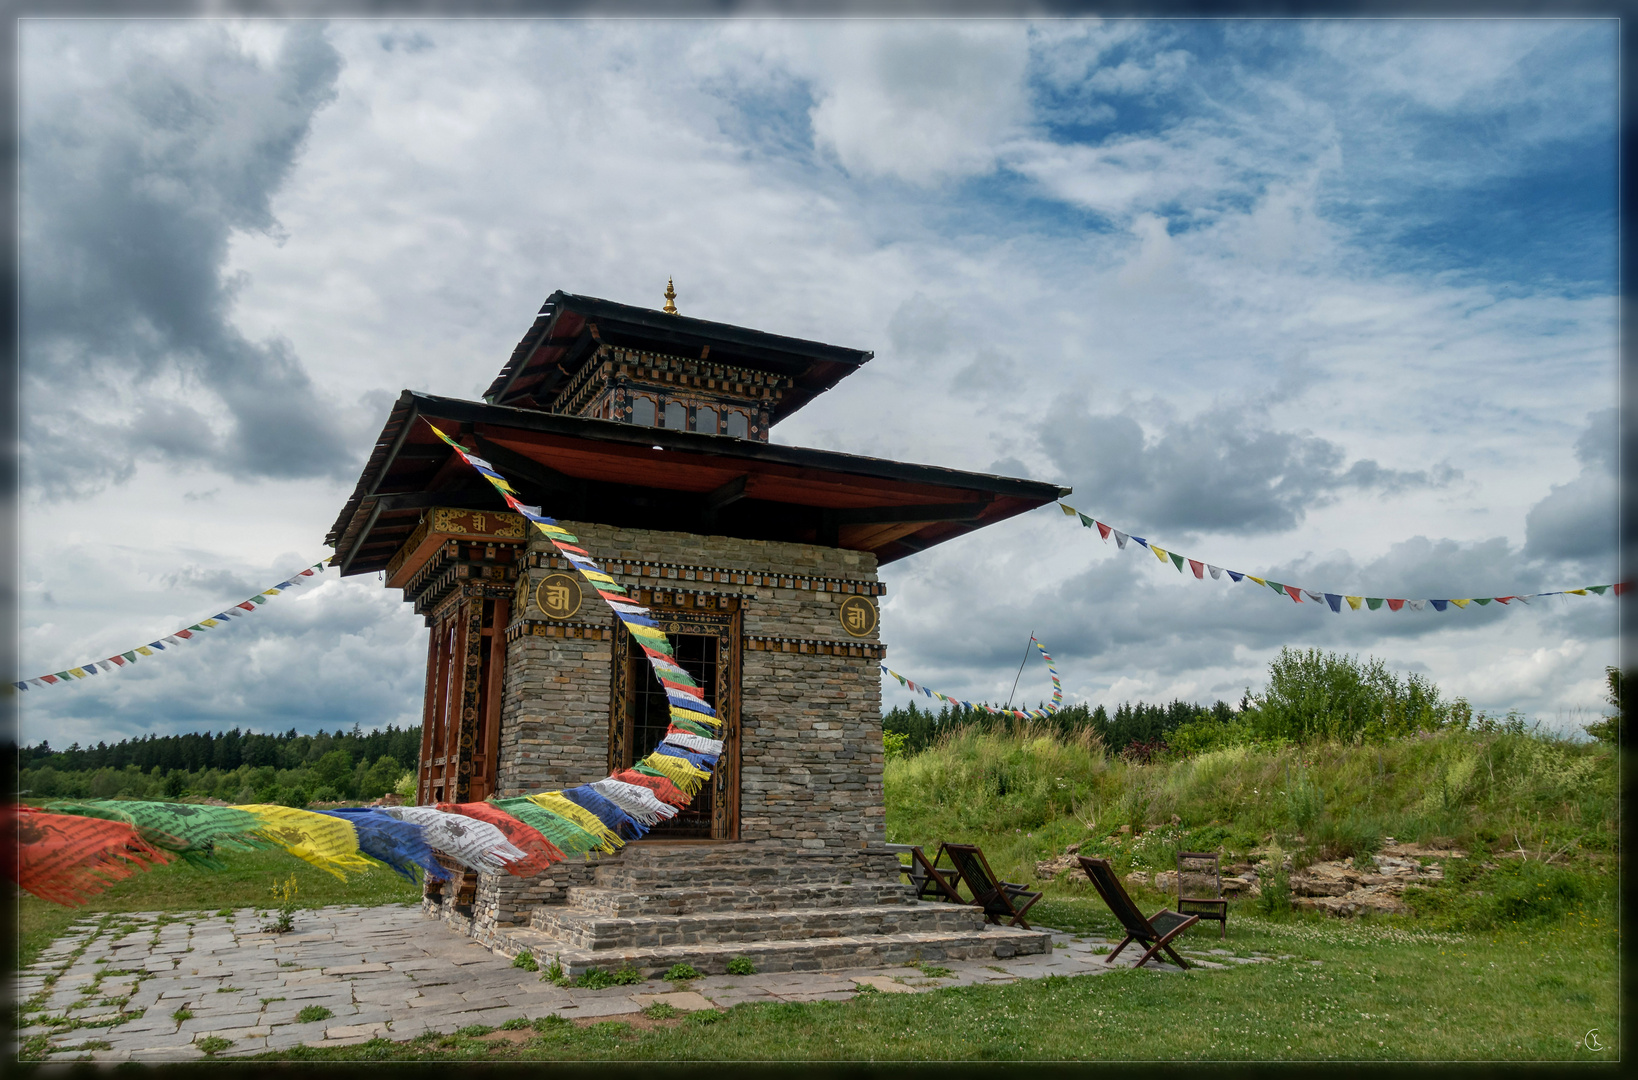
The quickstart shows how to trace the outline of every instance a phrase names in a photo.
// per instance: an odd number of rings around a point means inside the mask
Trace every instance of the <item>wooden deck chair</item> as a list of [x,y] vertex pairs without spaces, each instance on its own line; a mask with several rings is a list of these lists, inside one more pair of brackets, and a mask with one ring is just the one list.
[[1199,915],[1184,915],[1164,908],[1151,917],[1145,918],[1126,892],[1108,859],[1078,856],[1079,864],[1105,902],[1123,925],[1127,935],[1106,958],[1105,963],[1112,963],[1122,950],[1134,941],[1150,947],[1136,966],[1141,966],[1161,950],[1182,968],[1187,969],[1189,965],[1172,949],[1170,942],[1184,930],[1198,922]]
[[1001,916],[1010,917],[1009,925],[1032,929],[1025,918],[1025,912],[1041,899],[1042,893],[1029,891],[1022,885],[1002,882],[993,874],[981,850],[976,845],[946,844],[943,849],[948,851],[962,878],[973,895],[971,904],[983,908],[987,921],[999,925]]
[[914,845],[886,844],[887,848],[897,853],[905,853],[911,856],[911,864],[900,868],[909,878],[919,900],[939,900],[961,904],[969,903],[960,896],[958,889],[961,879],[959,871],[952,867],[942,867],[938,864],[944,859],[948,845],[941,845],[934,859],[929,861],[921,846]]

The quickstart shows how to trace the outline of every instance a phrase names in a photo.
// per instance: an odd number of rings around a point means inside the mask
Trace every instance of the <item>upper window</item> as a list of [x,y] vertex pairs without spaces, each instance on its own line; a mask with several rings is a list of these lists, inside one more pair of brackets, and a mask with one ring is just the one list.
[[633,405],[632,422],[640,426],[654,426],[656,422],[656,405],[653,399],[646,397],[640,396],[635,398]]
[[718,414],[714,408],[702,406],[696,409],[695,418],[695,431],[714,434],[718,433]]
[[665,411],[665,427],[674,430],[685,430],[687,426],[687,408],[682,402],[672,401],[666,404]]
[[749,426],[746,414],[738,411],[728,411],[727,416],[726,433],[731,436],[739,438],[749,438]]

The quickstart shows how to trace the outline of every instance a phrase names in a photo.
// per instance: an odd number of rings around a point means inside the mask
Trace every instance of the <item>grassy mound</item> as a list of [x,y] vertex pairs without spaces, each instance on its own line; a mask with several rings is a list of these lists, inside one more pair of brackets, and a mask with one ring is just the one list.
[[[1123,873],[1134,868],[1171,869],[1178,850],[1221,850],[1233,858],[1276,844],[1302,861],[1372,855],[1386,840],[1450,846],[1484,857],[1522,850],[1529,855],[1491,884],[1464,878],[1414,899],[1413,908],[1429,915],[1504,923],[1526,912],[1567,911],[1605,891],[1607,857],[1615,851],[1616,775],[1614,747],[1513,731],[1444,730],[1370,745],[1328,742],[1305,745],[1244,745],[1147,763],[1107,753],[1094,734],[1063,735],[1023,723],[1004,729],[956,731],[919,754],[888,760],[884,777],[889,841],[930,845],[946,840],[980,843],[997,873],[1012,881],[1035,881],[1034,865],[1079,843],[1081,853],[1109,856]],[[1062,874],[1055,888],[1077,894],[1087,889],[1079,874]],[[1484,914],[1469,899],[1451,899],[1458,886],[1486,893]]]

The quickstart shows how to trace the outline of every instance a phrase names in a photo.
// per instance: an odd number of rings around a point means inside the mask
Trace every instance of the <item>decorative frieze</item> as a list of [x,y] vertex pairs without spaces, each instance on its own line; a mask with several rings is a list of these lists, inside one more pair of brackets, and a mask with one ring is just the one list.
[[744,647],[749,650],[805,654],[832,655],[878,659],[885,658],[886,645],[876,642],[841,641],[789,638],[763,635],[753,636],[746,635]]
[[[776,588],[877,596],[886,595],[885,582],[832,577],[785,574],[769,571],[758,571],[661,562],[609,560],[601,563],[607,573],[636,579],[646,585],[646,579],[731,585],[760,588]],[[536,551],[530,557],[532,567],[572,570],[572,566],[560,556]]]

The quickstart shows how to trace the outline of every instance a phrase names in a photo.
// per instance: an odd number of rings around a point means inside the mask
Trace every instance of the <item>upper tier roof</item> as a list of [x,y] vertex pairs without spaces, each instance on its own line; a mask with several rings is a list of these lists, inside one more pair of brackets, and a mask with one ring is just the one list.
[[708,348],[709,361],[776,373],[793,379],[794,386],[771,409],[771,423],[776,423],[840,381],[874,356],[872,351],[851,349],[559,291],[548,297],[532,325],[483,397],[492,404],[546,410],[556,392],[569,381],[600,343],[685,357],[699,357]]

